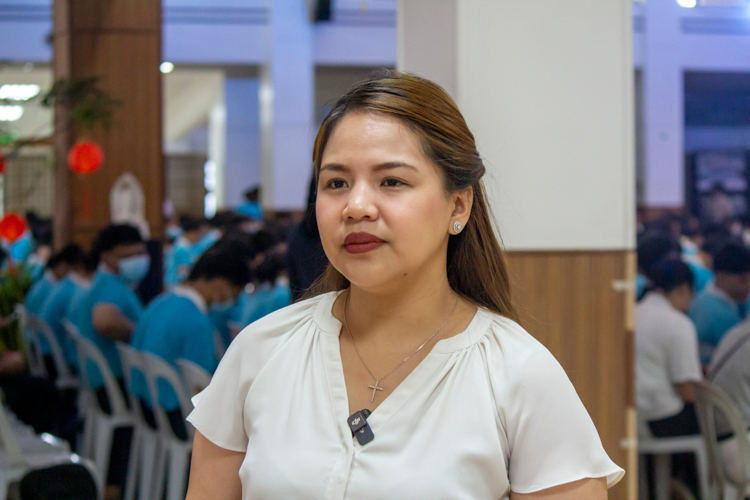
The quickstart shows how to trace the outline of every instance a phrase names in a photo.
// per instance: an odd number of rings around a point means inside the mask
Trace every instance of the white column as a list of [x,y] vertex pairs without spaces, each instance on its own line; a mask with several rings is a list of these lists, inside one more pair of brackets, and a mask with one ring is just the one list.
[[224,177],[224,202],[227,207],[234,208],[244,203],[244,191],[260,183],[260,139],[259,96],[260,80],[253,78],[226,78],[224,88],[226,115],[226,147]]
[[266,65],[262,69],[260,96],[261,114],[261,138],[262,160],[261,169],[262,203],[264,207],[276,210],[303,209],[306,200],[311,164],[311,152],[314,129],[314,66],[312,28],[308,19],[304,0],[270,0],[271,10],[269,29],[269,53]]
[[[578,0],[567,2],[532,0],[440,0],[441,6],[427,0],[399,0],[399,60],[401,69],[431,76],[452,92],[474,135],[488,170],[485,181],[505,244],[511,250],[574,250],[633,249],[635,206],[631,0]],[[450,52],[441,37],[450,27],[451,19],[455,19],[456,59],[429,57],[430,42]],[[434,35],[426,41],[409,36],[412,29]],[[422,23],[439,11],[444,16],[431,27]]]
[[205,211],[207,216],[212,216],[215,211],[225,208],[225,161],[226,139],[226,109],[223,103],[213,106],[209,115],[208,138],[208,159],[205,174],[205,186],[208,191],[205,202]]
[[644,203],[651,207],[681,207],[684,203],[685,186],[684,173],[684,93],[683,72],[680,63],[680,15],[683,10],[674,0],[657,0],[644,3],[646,16],[645,53],[643,68],[644,124]]

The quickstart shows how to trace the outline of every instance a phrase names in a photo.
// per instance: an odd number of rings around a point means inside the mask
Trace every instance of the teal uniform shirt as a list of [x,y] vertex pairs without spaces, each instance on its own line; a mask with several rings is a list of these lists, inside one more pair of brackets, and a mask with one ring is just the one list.
[[49,295],[53,287],[57,283],[51,272],[45,272],[41,279],[36,282],[29,290],[25,299],[25,304],[26,310],[30,313],[38,315],[41,313],[42,306]]
[[688,311],[689,316],[695,325],[700,343],[701,364],[709,365],[714,350],[728,330],[742,322],[743,318],[740,306],[723,291],[710,284],[706,289],[695,298]]
[[229,325],[230,322],[239,324],[244,304],[249,296],[246,292],[243,291],[233,305],[227,309],[221,310],[213,309],[209,311],[208,316],[213,326],[218,333],[226,350],[229,346],[232,340]]
[[692,260],[685,260],[686,263],[690,268],[693,273],[695,293],[698,294],[702,292],[709,285],[714,283],[714,274],[710,269],[703,265]]
[[291,292],[287,283],[280,283],[273,286],[263,285],[255,292],[247,297],[247,299],[244,303],[239,322],[241,325],[246,326],[269,314],[287,306],[291,303]]
[[[143,307],[137,296],[125,283],[120,277],[100,267],[92,282],[91,288],[85,297],[78,325],[81,335],[90,340],[99,348],[107,361],[115,378],[122,378],[123,374],[122,368],[115,342],[99,334],[94,328],[92,320],[92,314],[95,306],[104,303],[111,304],[118,308],[122,314],[134,323],[138,323],[143,311]],[[89,375],[91,383],[95,388],[102,385],[103,381],[98,369],[89,367]]]
[[[145,310],[139,322],[131,342],[135,349],[156,355],[167,361],[177,370],[176,359],[186,359],[199,365],[210,373],[214,372],[218,363],[214,346],[214,328],[206,313],[205,304],[195,291],[186,287],[177,287],[174,291],[163,294],[152,302]],[[165,381],[159,379],[160,404],[167,412],[179,408],[179,402],[173,390]],[[132,376],[132,392],[150,405],[150,399],[145,378],[140,374]]]
[[[75,347],[66,334],[62,321],[74,295],[78,294],[77,290],[84,288],[83,284],[71,276],[67,276],[58,283],[54,285],[40,311],[40,315],[52,329],[63,351],[65,358],[69,365],[76,365],[76,356]],[[42,342],[42,353],[49,354],[50,350],[46,342]]]
[[195,243],[190,243],[183,238],[178,239],[165,257],[165,276],[164,280],[167,287],[175,286],[181,283],[187,278],[192,267],[208,248],[218,241],[220,234],[216,231],[211,231],[205,235],[202,239]]

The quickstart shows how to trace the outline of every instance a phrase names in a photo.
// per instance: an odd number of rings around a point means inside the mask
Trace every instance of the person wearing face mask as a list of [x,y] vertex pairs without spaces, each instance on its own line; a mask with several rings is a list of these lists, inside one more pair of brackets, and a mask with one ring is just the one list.
[[[92,253],[99,266],[83,304],[84,312],[80,317],[80,323],[76,325],[83,336],[93,341],[105,357],[113,374],[123,387],[122,368],[115,342],[120,341],[129,342],[142,313],[143,307],[134,290],[149,271],[150,263],[145,244],[137,228],[127,225],[110,225],[99,233],[93,245]],[[89,374],[93,386],[98,387],[104,384],[97,369]],[[109,407],[104,390],[100,387],[100,403],[106,412]]]
[[[196,263],[186,281],[169,292],[163,294],[149,305],[138,324],[131,343],[134,348],[157,355],[176,367],[175,360],[186,359],[197,364],[210,373],[215,371],[218,361],[215,345],[215,329],[208,316],[209,311],[233,303],[251,277],[244,250],[239,242],[226,242],[208,250]],[[159,388],[160,398],[159,403],[166,410],[175,433],[179,436],[187,437],[184,421],[177,398],[167,384]],[[152,409],[145,380],[140,377],[134,377],[132,391],[140,398],[146,417],[153,417]]]

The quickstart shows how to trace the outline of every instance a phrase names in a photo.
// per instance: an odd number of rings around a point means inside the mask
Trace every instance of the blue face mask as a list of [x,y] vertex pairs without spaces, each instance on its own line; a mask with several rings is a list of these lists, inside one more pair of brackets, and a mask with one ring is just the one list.
[[133,288],[137,287],[146,276],[150,268],[150,257],[147,255],[138,255],[132,257],[124,258],[119,261],[119,275],[129,286]]
[[224,302],[212,304],[210,308],[212,312],[220,314],[228,312],[236,304],[236,300],[231,299]]

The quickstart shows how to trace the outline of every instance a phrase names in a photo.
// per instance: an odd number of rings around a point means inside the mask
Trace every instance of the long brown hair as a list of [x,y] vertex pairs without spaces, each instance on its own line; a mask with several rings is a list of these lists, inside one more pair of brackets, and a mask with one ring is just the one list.
[[[324,150],[333,131],[342,118],[350,112],[366,110],[399,119],[420,137],[425,155],[443,171],[446,191],[452,193],[473,187],[473,203],[471,215],[465,228],[460,234],[450,236],[447,257],[447,272],[450,285],[457,293],[483,307],[517,321],[517,315],[511,299],[511,289],[507,266],[501,246],[493,230],[492,219],[482,178],[485,172],[485,167],[477,151],[474,138],[454,101],[440,86],[428,80],[411,74],[391,71],[381,71],[354,85],[336,103],[321,125],[314,144],[313,155],[316,180],[319,174]],[[349,287],[349,281],[329,263],[327,271],[311,286],[308,297]]]

